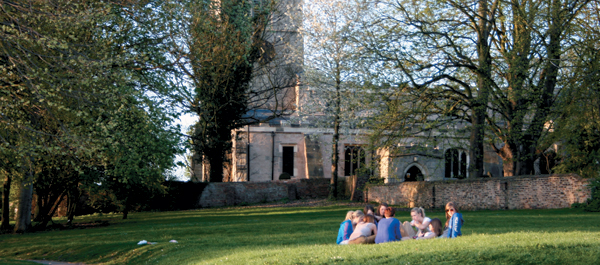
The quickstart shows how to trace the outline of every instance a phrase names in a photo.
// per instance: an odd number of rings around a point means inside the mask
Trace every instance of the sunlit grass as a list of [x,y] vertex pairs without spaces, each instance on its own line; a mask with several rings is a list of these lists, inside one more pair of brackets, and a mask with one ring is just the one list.
[[[129,220],[121,220],[119,215],[88,216],[77,218],[77,222],[109,221],[110,226],[85,229],[58,230],[19,235],[0,235],[0,264],[29,264],[17,260],[43,259],[90,263],[121,264],[212,264],[216,263],[247,264],[325,264],[341,263],[354,264],[363,263],[374,264],[443,263],[454,264],[477,263],[512,264],[599,264],[600,258],[600,214],[568,209],[553,210],[480,211],[463,213],[466,221],[461,238],[449,240],[441,239],[358,246],[339,246],[334,243],[338,228],[347,211],[354,208],[334,206],[324,207],[222,209],[212,209],[189,211],[132,213]],[[398,212],[397,216],[402,222],[409,219],[409,212]],[[428,216],[444,219],[442,212],[428,212]],[[147,240],[158,244],[137,246],[139,240]],[[176,239],[179,243],[168,243]]]

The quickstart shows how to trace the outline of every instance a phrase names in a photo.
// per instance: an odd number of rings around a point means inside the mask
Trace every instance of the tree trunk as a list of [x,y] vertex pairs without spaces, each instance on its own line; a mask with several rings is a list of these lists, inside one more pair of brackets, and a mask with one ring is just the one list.
[[498,154],[503,160],[503,175],[506,177],[518,175],[520,170],[522,156],[520,151],[523,146],[523,130],[528,109],[528,102],[527,79],[530,62],[529,54],[532,47],[531,40],[531,28],[525,8],[512,0],[513,4],[511,12],[513,16],[510,26],[512,26],[512,32],[510,37],[512,41],[511,49],[503,50],[503,55],[507,62],[508,67],[506,76],[508,88],[505,95],[506,99],[505,104],[500,108],[505,108],[506,124],[505,131],[495,133],[500,138],[505,145],[501,148],[496,150]]
[[129,210],[130,206],[129,208],[129,204],[126,199],[125,202],[123,213],[123,218],[121,219],[127,219],[128,217]]
[[33,185],[33,174],[32,170],[28,170],[27,176],[23,181],[20,186],[20,192],[18,206],[18,211],[16,217],[16,222],[14,230],[15,233],[24,233],[28,231],[31,226],[31,213],[32,207]]
[[547,56],[544,69],[540,75],[540,81],[541,85],[538,86],[540,95],[535,114],[530,125],[525,134],[525,139],[522,150],[524,157],[519,168],[519,175],[535,173],[533,165],[535,160],[540,157],[540,153],[539,149],[544,150],[547,148],[543,147],[538,149],[538,144],[544,130],[544,125],[548,120],[548,115],[550,112],[553,104],[552,100],[557,83],[561,61],[561,48],[562,34],[565,29],[564,24],[563,12],[560,1],[555,1],[552,8],[550,24],[548,32],[549,40],[546,46],[547,52]]
[[330,184],[330,188],[329,199],[337,199],[338,191],[337,189],[338,185],[338,173],[339,155],[338,151],[339,137],[340,117],[341,107],[341,94],[340,92],[341,88],[340,67],[338,62],[336,69],[336,95],[334,100],[335,104],[335,109],[333,141],[332,160],[332,166],[331,164],[332,171],[332,175]]
[[1,207],[2,213],[0,228],[0,230],[6,230],[10,229],[9,219],[10,217],[9,213],[10,213],[9,201],[10,197],[10,192],[12,179],[8,173],[7,173],[4,180],[2,195],[2,203]]
[[479,0],[478,5],[479,20],[477,32],[478,36],[477,42],[478,60],[479,65],[477,79],[478,94],[473,100],[472,108],[470,144],[469,154],[470,156],[469,177],[474,178],[481,177],[484,173],[484,150],[485,122],[491,78],[491,59],[490,48],[488,42],[490,35],[490,20],[493,19],[494,11],[490,11],[487,0]]
[[338,151],[339,135],[339,115],[336,115],[334,123],[333,145],[332,150],[332,166],[331,164],[332,173],[330,185],[330,189],[329,198],[332,199],[337,199],[338,173],[339,155]]
[[80,195],[79,190],[76,186],[75,188],[71,188],[67,193],[67,224],[71,226],[78,206],[79,200]]
[[469,178],[477,178],[483,176],[484,164],[484,158],[483,160],[484,152],[483,144],[484,132],[484,127],[483,123],[485,119],[485,117],[479,114],[477,110],[473,111],[476,112],[473,118],[471,123],[472,125],[470,139],[469,155],[470,157],[469,174]]
[[44,214],[40,216],[39,221],[40,222],[36,225],[36,229],[40,228],[42,229],[46,227],[48,223],[52,221],[52,218],[56,212],[62,202],[64,198],[64,193],[60,194],[57,198],[53,196],[50,200],[46,202],[45,211],[44,209]]
[[[519,153],[519,158],[517,161],[517,168],[516,175],[530,175],[534,173],[534,167],[533,167],[535,159],[539,156],[536,153],[537,142],[539,139],[539,135],[534,139],[529,135],[525,135],[521,145],[522,147],[517,150]],[[541,135],[541,128],[540,133]]]
[[499,151],[498,153],[501,158],[502,158],[503,164],[503,176],[506,177],[514,176],[516,168],[516,165],[514,157],[513,149],[509,147],[509,144],[505,144]]

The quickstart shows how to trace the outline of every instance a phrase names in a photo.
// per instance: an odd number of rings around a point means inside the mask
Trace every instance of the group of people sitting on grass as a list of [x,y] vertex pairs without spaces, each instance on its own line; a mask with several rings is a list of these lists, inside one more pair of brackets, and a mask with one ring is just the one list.
[[461,228],[464,221],[454,202],[448,202],[445,207],[446,217],[446,224],[442,227],[441,219],[435,218],[431,219],[426,217],[424,208],[419,207],[413,208],[410,213],[413,221],[401,223],[395,216],[395,209],[383,203],[375,210],[372,205],[366,205],[363,212],[360,210],[348,212],[345,220],[341,223],[336,243],[339,244],[364,244],[383,243],[397,241],[430,239],[439,237],[446,238],[454,238],[461,235]]

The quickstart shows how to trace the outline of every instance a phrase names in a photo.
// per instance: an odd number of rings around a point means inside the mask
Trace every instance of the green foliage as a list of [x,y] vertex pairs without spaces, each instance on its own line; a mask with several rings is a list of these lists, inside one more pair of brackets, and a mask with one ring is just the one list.
[[598,50],[597,43],[600,38],[600,30],[597,29],[600,16],[597,12],[597,3],[583,10],[584,17],[577,18],[578,25],[577,34],[581,37],[577,39],[575,52],[569,55],[575,59],[573,65],[574,69],[573,74],[575,81],[565,88],[557,103],[557,118],[549,124],[550,135],[548,142],[558,143],[558,152],[559,164],[552,169],[558,173],[575,173],[585,178],[590,178],[590,188],[593,196],[587,202],[571,205],[575,208],[596,212],[600,211],[600,70],[600,54]]
[[[36,1],[3,3],[0,13],[2,24],[0,47],[0,112],[0,166],[16,177],[28,175],[11,172],[34,172],[31,179],[18,178],[13,180],[27,184],[35,183],[38,200],[39,219],[48,220],[51,206],[65,194],[69,194],[69,201],[78,201],[76,191],[92,183],[101,183],[100,174],[84,174],[87,169],[101,167],[112,176],[141,188],[158,187],[164,170],[172,166],[172,159],[177,150],[178,140],[169,125],[173,112],[165,110],[162,97],[170,94],[169,65],[165,48],[165,23],[169,18],[156,1],[130,2],[123,3],[88,1],[77,3],[62,1]],[[138,119],[130,118],[137,115]]]
[[576,209],[583,209],[584,211],[591,212],[600,212],[600,179],[592,179],[588,187],[591,189],[591,198],[589,198],[586,202],[582,203],[575,203],[571,205],[571,208]]
[[232,147],[231,131],[252,122],[242,118],[253,108],[265,108],[265,101],[282,89],[279,87],[257,88],[250,89],[250,83],[256,72],[255,66],[263,53],[261,49],[265,40],[266,27],[273,18],[271,17],[274,1],[262,1],[258,2],[227,0],[216,1],[210,0],[190,0],[186,1],[172,1],[170,11],[178,14],[179,24],[173,26],[182,29],[172,43],[172,51],[178,59],[177,65],[179,72],[177,77],[191,90],[180,94],[185,110],[196,114],[199,118],[191,135],[191,147],[201,160],[210,163],[210,181],[223,181],[223,166]]
[[[578,47],[577,54],[576,75],[578,82],[572,84],[565,89],[559,100],[559,115],[550,128],[555,130],[550,135],[550,141],[559,142],[559,158],[561,162],[553,169],[558,173],[575,173],[587,178],[600,178],[600,60],[600,56],[595,39],[600,38],[600,32],[596,26],[590,25],[581,29],[586,32]],[[598,20],[598,14],[593,13],[589,16]]]
[[375,185],[383,185],[385,181],[385,179],[384,178],[380,178],[375,176],[371,176],[367,182],[367,183]]
[[588,200],[588,204],[584,208],[583,207],[584,211],[593,212],[600,212],[600,198],[599,200],[596,196],[596,199],[592,199]]
[[[35,259],[58,260],[91,264],[99,263],[110,264],[198,264],[211,263],[248,264],[295,264],[304,263],[327,264],[335,263],[354,264],[408,264],[434,263],[455,264],[475,263],[484,264],[575,264],[594,264],[600,257],[600,228],[597,223],[600,214],[567,209],[462,212],[466,222],[462,230],[463,236],[456,239],[442,239],[402,242],[375,245],[341,246],[335,244],[335,237],[347,211],[359,208],[336,205],[324,207],[229,208],[171,212],[148,212],[131,214],[131,220],[121,220],[117,214],[108,214],[77,217],[76,224],[88,224],[90,228],[55,231],[20,235],[0,234],[0,240],[11,244],[0,244],[0,261],[19,259]],[[397,211],[396,216],[401,222],[410,220],[409,212]],[[428,217],[445,220],[443,212],[427,211]],[[158,243],[155,245],[136,245],[141,239]],[[108,221],[110,225],[106,227],[92,227],[99,221]],[[167,243],[174,238],[179,243]],[[65,222],[56,218],[57,223]]]
[[289,180],[291,177],[289,173],[283,172],[285,173],[280,174],[279,179],[282,180]]
[[[560,1],[523,2],[517,5],[510,2],[481,0],[477,1],[418,1],[395,1],[376,1],[365,15],[364,49],[370,52],[378,61],[372,65],[381,73],[375,81],[392,83],[390,100],[382,104],[381,118],[374,119],[376,142],[382,142],[391,147],[413,133],[423,138],[434,136],[445,138],[457,145],[469,141],[471,177],[480,177],[483,173],[483,142],[487,142],[503,160],[503,169],[506,176],[529,174],[533,173],[533,163],[553,142],[547,141],[548,131],[544,127],[549,121],[555,121],[564,107],[561,97],[572,94],[567,92],[571,87],[585,88],[594,83],[584,81],[598,72],[597,63],[584,66],[581,62],[597,62],[598,25],[597,2],[583,1],[567,4]],[[443,129],[445,125],[463,127],[471,132],[469,137],[453,128],[452,133],[427,132],[431,129]],[[414,126],[414,132],[408,129],[409,124]],[[572,102],[573,107],[580,103]]]
[[369,101],[365,100],[370,95],[362,89],[363,81],[361,73],[367,66],[358,53],[358,43],[353,41],[354,37],[360,35],[359,21],[365,6],[359,1],[330,1],[316,0],[305,6],[303,13],[303,24],[302,33],[305,37],[304,50],[305,48],[304,79],[308,89],[298,97],[302,100],[298,118],[316,127],[325,128],[333,128],[331,151],[332,182],[330,186],[329,199],[336,199],[343,193],[338,191],[338,177],[340,174],[339,159],[340,142],[345,137],[352,134],[349,130],[363,127],[370,116],[360,112],[369,108]]

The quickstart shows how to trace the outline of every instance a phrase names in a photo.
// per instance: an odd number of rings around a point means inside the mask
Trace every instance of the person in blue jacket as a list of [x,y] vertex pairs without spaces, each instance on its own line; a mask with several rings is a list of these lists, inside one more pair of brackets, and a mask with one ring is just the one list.
[[445,225],[445,229],[443,233],[443,237],[448,238],[455,238],[462,235],[461,228],[464,222],[462,215],[458,210],[454,202],[448,202],[445,207],[446,215],[447,220]]
[[400,229],[400,222],[398,219],[394,218],[395,214],[395,210],[391,207],[387,207],[384,212],[385,218],[382,218],[379,222],[377,233],[375,240],[376,244],[396,241],[400,241],[402,237]]
[[340,244],[345,241],[347,242],[350,236],[353,232],[353,225],[352,220],[354,219],[355,213],[354,211],[348,211],[346,217],[345,221],[342,222],[340,226],[336,242],[338,244]]

